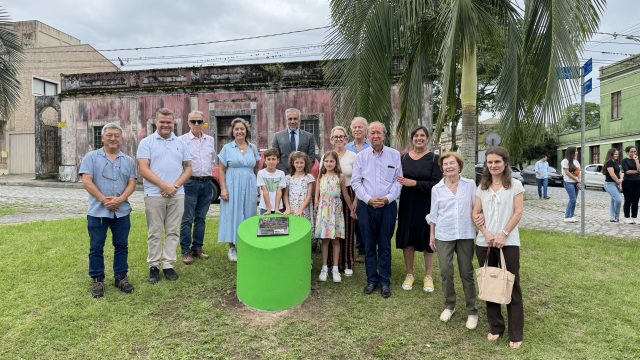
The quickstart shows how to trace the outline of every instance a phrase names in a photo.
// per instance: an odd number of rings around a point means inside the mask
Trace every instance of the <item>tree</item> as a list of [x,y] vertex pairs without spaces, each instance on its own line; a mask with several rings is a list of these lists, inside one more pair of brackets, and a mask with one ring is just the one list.
[[13,32],[10,19],[6,10],[0,7],[0,118],[8,119],[15,108],[20,98],[20,83],[18,79],[18,73],[21,67],[23,60],[23,55],[22,44],[18,36]]
[[[580,120],[581,116],[581,108],[580,104],[572,104],[566,107],[562,116],[554,128],[557,134],[567,131],[579,131],[581,128],[581,124]],[[586,128],[591,128],[599,125],[600,117],[600,105],[592,102],[585,102],[585,124]]]
[[[403,59],[400,80],[400,117],[395,128],[400,141],[406,141],[407,130],[415,123],[422,94],[422,82],[436,74],[442,85],[442,106],[437,123],[435,136],[439,136],[440,130],[455,113],[456,87],[460,83],[460,99],[462,110],[462,137],[466,145],[461,153],[466,163],[473,163],[475,156],[475,131],[477,120],[477,68],[476,61],[479,45],[495,36],[503,36],[503,65],[496,86],[496,105],[503,121],[501,127],[506,146],[517,158],[522,152],[522,137],[539,137],[538,125],[556,121],[570,94],[577,90],[577,81],[557,80],[557,68],[578,63],[578,52],[598,26],[600,15],[604,9],[605,0],[526,0],[524,10],[519,9],[516,1],[502,0],[456,0],[424,1],[392,0],[331,0],[332,29],[328,38],[327,58],[344,60],[328,66],[327,77],[337,89],[336,97],[340,115],[367,114],[376,119],[388,119],[391,115],[389,92],[391,82],[390,69],[398,56]],[[474,176],[472,167],[465,167],[465,176]],[[460,68],[460,80],[455,74]]]

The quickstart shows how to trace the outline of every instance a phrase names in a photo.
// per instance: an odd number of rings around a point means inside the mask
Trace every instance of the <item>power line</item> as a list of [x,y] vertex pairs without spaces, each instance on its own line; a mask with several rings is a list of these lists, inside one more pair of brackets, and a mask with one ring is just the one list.
[[624,42],[608,41],[604,41],[590,40],[586,42],[592,43],[607,44],[612,44],[629,45],[640,46],[640,43],[634,42]]
[[609,52],[605,51],[589,50],[585,50],[583,51],[590,52],[599,53],[603,54],[618,55],[629,56],[633,56],[637,54],[634,54],[625,53]]
[[[125,62],[132,61],[142,61],[168,59],[193,59],[201,57],[221,56],[242,55],[260,55],[266,53],[280,53],[290,51],[298,51],[315,49],[325,47],[327,44],[309,44],[311,45],[290,46],[286,47],[274,48],[258,49],[242,50],[222,52],[212,53],[187,54],[167,55],[136,57],[128,57],[110,58],[107,60],[114,62],[118,62],[121,60]],[[78,60],[74,59],[68,60],[60,59],[48,60],[33,59],[31,60],[26,60],[25,63],[40,63],[63,62],[77,63],[96,62],[104,62],[104,59],[96,59]]]
[[[203,45],[216,44],[240,41],[266,38],[287,35],[301,33],[329,28],[331,26],[324,26],[320,27],[317,27],[292,31],[262,35],[222,40],[201,42],[177,44],[142,47],[106,49],[101,49],[95,50],[101,52],[124,51],[134,51],[156,49],[183,47]],[[37,51],[38,48],[28,49],[38,53],[59,53],[62,51]],[[94,52],[94,50],[69,50],[63,52]]]

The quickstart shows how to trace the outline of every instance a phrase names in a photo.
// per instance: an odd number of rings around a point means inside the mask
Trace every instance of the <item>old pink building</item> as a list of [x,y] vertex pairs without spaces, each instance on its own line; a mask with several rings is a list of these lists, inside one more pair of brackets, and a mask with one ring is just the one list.
[[59,160],[46,156],[56,145],[49,141],[37,144],[37,176],[56,174],[63,181],[77,181],[77,170],[83,156],[89,151],[101,146],[101,127],[110,122],[118,123],[125,130],[123,146],[123,151],[135,157],[138,141],[154,131],[155,111],[161,107],[167,107],[175,113],[176,135],[190,131],[186,120],[189,112],[198,110],[209,115],[209,125],[208,133],[216,139],[218,150],[228,141],[229,125],[233,118],[242,117],[251,123],[252,140],[261,148],[268,148],[275,133],[285,128],[284,109],[291,107],[299,108],[302,112],[301,127],[315,135],[319,153],[330,146],[327,131],[333,127],[336,120],[331,91],[324,85],[321,62],[295,62],[291,63],[168,69],[69,75],[62,75],[62,90],[58,98],[48,97],[37,98],[36,111],[39,116],[52,108],[60,113],[60,123],[58,131],[61,155]]

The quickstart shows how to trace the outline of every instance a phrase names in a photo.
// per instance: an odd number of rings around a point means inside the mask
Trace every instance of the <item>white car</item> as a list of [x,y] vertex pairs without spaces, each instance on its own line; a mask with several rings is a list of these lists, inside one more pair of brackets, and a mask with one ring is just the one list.
[[603,166],[602,164],[590,164],[585,166],[584,170],[585,174],[585,186],[588,187],[596,188],[600,189],[604,189],[605,176],[602,172]]

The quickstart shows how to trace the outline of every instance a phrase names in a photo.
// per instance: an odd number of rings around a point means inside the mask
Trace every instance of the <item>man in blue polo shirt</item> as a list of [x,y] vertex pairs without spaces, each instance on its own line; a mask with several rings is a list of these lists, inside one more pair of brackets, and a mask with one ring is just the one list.
[[130,217],[131,207],[127,198],[134,192],[137,177],[134,160],[129,156],[120,151],[122,140],[122,129],[118,124],[110,123],[105,125],[102,130],[102,137],[103,147],[86,154],[81,163],[79,172],[82,177],[84,187],[89,194],[87,219],[90,242],[89,265],[89,275],[93,280],[91,292],[94,298],[104,297],[104,259],[103,252],[108,228],[111,229],[114,249],[114,257],[113,268],[115,280],[115,286],[123,292],[130,293],[134,290],[127,277],[128,267],[128,237],[130,229]]
[[[143,178],[145,208],[148,230],[148,254],[147,261],[150,267],[148,282],[153,283],[159,282],[159,270],[162,265],[164,276],[169,281],[178,280],[178,275],[173,268],[177,257],[177,247],[179,240],[179,229],[184,209],[184,189],[183,184],[192,176],[191,156],[187,146],[173,133],[174,127],[174,118],[172,110],[161,108],[156,112],[156,131],[142,140],[138,147],[137,156],[140,174]],[[164,227],[165,236],[164,247],[162,243],[162,233]]]

